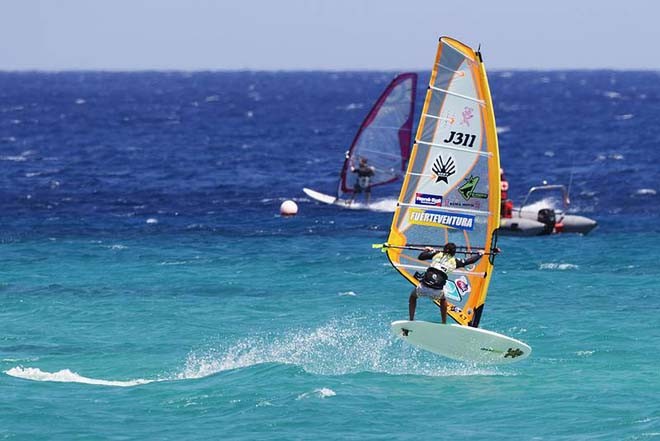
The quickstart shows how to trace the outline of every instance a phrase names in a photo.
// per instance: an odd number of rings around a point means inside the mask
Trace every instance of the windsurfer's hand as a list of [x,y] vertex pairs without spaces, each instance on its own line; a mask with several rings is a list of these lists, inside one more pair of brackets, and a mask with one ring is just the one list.
[[424,248],[424,251],[427,252],[435,252],[435,249],[431,247],[428,247],[428,246]]
[[479,250],[478,252],[479,256],[483,256],[485,254],[484,250]]
[[501,249],[499,247],[495,247],[493,250],[494,255],[495,254],[497,254],[501,253]]

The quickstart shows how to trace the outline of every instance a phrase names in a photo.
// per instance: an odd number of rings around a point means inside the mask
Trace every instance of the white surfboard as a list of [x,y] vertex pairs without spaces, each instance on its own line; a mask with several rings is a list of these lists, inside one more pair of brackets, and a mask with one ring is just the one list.
[[[443,324],[420,321],[412,321],[402,320],[391,323],[391,330],[394,335],[417,347],[449,358],[472,363],[501,364],[519,361],[528,357],[532,350],[530,346],[518,340],[488,330],[455,324]],[[407,336],[404,335],[404,328],[408,331]]]
[[344,203],[347,201],[343,201],[334,196],[323,193],[307,188],[303,188],[303,191],[306,195],[315,200],[327,204]]
[[357,200],[350,204],[348,200],[339,198],[307,188],[303,188],[304,193],[312,199],[322,203],[338,206],[345,209],[356,210],[365,210],[381,212],[395,212],[397,201],[394,199],[373,199],[368,205],[362,200]]

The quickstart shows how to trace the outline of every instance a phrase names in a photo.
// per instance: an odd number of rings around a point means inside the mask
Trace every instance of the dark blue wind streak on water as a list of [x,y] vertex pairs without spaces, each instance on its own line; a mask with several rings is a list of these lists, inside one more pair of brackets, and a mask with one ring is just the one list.
[[[277,234],[278,222],[273,216],[283,198],[302,198],[301,188],[305,185],[333,193],[343,154],[366,112],[393,74],[389,73],[148,72],[142,73],[0,73],[0,175],[3,234],[53,235],[120,230],[140,234],[195,229],[232,234]],[[651,219],[658,215],[660,198],[647,190],[658,191],[660,131],[654,129],[660,116],[660,75],[653,72],[491,72],[490,80],[500,134],[501,157],[515,202],[521,202],[528,188],[544,179],[554,183],[572,183],[571,194],[575,209],[616,229],[659,230]],[[344,220],[357,228],[376,225],[386,228],[390,216],[354,212]],[[292,223],[279,233],[302,234],[306,228]],[[324,217],[324,208],[306,203],[303,210]],[[423,101],[424,87],[419,90],[418,113]],[[330,234],[339,230],[331,224],[324,229]],[[159,223],[146,224],[151,217]]]

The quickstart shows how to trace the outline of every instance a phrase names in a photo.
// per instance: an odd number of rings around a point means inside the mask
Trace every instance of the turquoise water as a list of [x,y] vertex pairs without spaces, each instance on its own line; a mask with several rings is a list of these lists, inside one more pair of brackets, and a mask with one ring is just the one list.
[[[384,255],[369,247],[383,232],[369,231],[336,237],[320,235],[257,237],[236,242],[222,236],[100,240],[64,238],[5,244],[5,280],[2,286],[2,370],[12,375],[1,378],[4,400],[1,421],[5,438],[180,439],[341,439],[432,437],[442,431],[448,438],[507,439],[645,439],[659,436],[658,383],[658,326],[657,268],[640,273],[658,253],[654,251],[621,260],[614,258],[621,247],[658,245],[657,236],[617,234],[530,239],[504,238],[483,327],[527,341],[535,350],[529,360],[506,367],[470,366],[414,349],[389,336],[389,322],[406,316],[408,285],[395,276]],[[419,319],[437,320],[437,309],[426,301],[419,306]],[[306,221],[281,219],[281,223]]]
[[[481,327],[525,341],[534,349],[529,359],[502,367],[461,364],[412,347],[389,335],[389,322],[407,317],[409,285],[389,264],[385,255],[370,246],[386,240],[392,214],[318,205],[303,196],[302,186],[332,192],[344,152],[367,110],[391,78],[392,73],[0,73],[0,424],[0,439],[19,440],[222,440],[395,439],[572,440],[647,440],[660,438],[660,292],[660,241],[658,188],[660,77],[652,72],[507,72],[491,74],[503,161],[515,203],[540,179],[570,183],[574,210],[597,220],[600,226],[591,234],[530,238],[502,238]],[[297,199],[301,214],[288,220],[277,215],[281,201]],[[438,309],[422,299],[418,304],[417,319],[439,321]]]

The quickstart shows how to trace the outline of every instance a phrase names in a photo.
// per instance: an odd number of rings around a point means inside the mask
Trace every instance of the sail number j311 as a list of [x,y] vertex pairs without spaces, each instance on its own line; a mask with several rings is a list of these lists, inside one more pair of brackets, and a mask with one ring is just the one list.
[[472,135],[455,131],[451,131],[449,137],[442,142],[447,143],[452,143],[456,145],[460,145],[468,147],[473,147],[474,142],[476,138],[476,135]]

